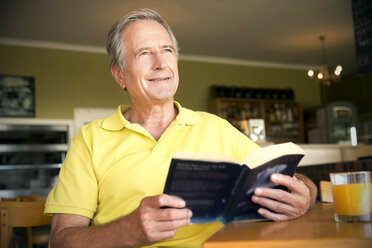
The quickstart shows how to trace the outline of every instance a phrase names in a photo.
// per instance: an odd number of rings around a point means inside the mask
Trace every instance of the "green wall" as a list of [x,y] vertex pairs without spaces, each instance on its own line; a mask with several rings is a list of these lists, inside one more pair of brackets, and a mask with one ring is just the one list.
[[256,67],[209,63],[180,61],[180,86],[176,98],[186,106],[195,109],[207,110],[207,104],[210,97],[210,85],[222,85],[271,88],[292,88],[295,92],[296,100],[302,103],[304,108],[311,108],[320,104],[320,92],[317,84],[307,79],[305,70],[289,69],[283,69]]
[[[73,108],[78,107],[115,108],[119,104],[129,104],[129,98],[114,81],[108,67],[108,58],[106,54],[40,48],[0,45],[0,74],[7,75],[34,76],[35,80],[36,102],[36,118],[73,119]],[[200,62],[180,60],[179,64],[180,78],[180,85],[175,99],[184,106],[196,110],[208,111],[208,101],[210,97],[210,86],[215,84],[254,87],[271,87],[284,88],[289,87],[295,90],[296,100],[302,103],[305,109],[320,105],[320,93],[317,83],[306,80],[306,70],[269,68]]]
[[107,58],[104,54],[48,49],[34,48],[15,46],[0,46],[0,74],[31,76],[35,77],[36,113],[36,118],[43,118],[73,119],[73,107],[107,107],[111,108],[121,102],[128,101],[120,89],[114,82],[111,77],[107,64]]

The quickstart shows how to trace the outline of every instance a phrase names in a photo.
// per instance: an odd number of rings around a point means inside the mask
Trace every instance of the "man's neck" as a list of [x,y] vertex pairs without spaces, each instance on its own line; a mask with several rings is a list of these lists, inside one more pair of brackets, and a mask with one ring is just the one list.
[[173,100],[162,104],[147,106],[133,104],[131,109],[130,109],[123,114],[125,118],[132,123],[137,123],[143,127],[152,135],[155,140],[158,140],[167,128],[173,121],[177,117],[178,111],[174,105]]

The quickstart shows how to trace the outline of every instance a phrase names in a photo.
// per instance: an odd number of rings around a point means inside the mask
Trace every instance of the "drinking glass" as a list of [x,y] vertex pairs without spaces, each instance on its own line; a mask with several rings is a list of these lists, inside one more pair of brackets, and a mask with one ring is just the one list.
[[332,191],[334,206],[334,216],[336,222],[357,222],[372,221],[372,196],[371,171],[360,171],[358,172],[330,173],[330,177],[332,186]]

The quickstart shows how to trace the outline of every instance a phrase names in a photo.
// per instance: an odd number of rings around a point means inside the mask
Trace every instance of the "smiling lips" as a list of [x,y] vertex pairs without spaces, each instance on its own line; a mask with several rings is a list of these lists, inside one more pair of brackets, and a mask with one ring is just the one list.
[[158,77],[154,78],[148,79],[148,81],[155,82],[163,81],[168,80],[171,78],[169,77]]

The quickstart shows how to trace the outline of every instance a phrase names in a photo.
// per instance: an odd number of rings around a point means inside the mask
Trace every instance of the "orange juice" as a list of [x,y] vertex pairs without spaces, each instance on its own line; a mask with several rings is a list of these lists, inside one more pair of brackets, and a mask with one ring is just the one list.
[[332,185],[333,197],[335,211],[338,215],[347,216],[357,216],[368,215],[372,213],[372,183],[356,183],[354,184]]

